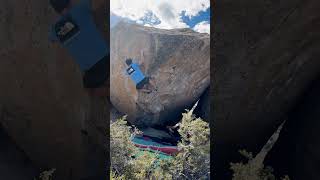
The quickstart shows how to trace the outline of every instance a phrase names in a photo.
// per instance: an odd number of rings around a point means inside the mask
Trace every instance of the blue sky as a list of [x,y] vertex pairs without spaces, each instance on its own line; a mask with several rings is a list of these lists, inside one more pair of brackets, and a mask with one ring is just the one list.
[[210,33],[210,0],[111,0],[110,6],[111,10],[111,16],[110,18],[111,28],[118,22],[121,20],[124,20],[147,26],[165,29],[186,28],[190,28],[196,31],[203,33]]
[[194,28],[195,25],[201,22],[205,21],[210,22],[210,8],[208,8],[208,9],[204,11],[200,11],[198,15],[196,16],[189,17],[184,15],[185,13],[186,12],[181,13],[182,17],[183,22],[184,22],[192,28]]

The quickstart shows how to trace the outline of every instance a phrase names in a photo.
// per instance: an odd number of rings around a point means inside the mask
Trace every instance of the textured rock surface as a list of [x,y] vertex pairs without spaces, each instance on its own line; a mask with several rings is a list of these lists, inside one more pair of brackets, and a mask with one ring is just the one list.
[[[19,147],[23,149],[36,166],[43,168],[57,168],[56,174],[58,179],[79,179],[90,174],[105,174],[104,157],[102,147],[105,138],[108,114],[107,113],[105,100],[88,97],[83,88],[81,74],[79,69],[64,49],[60,48],[59,45],[53,45],[48,42],[48,28],[55,18],[53,10],[49,8],[48,1],[36,0],[1,0],[0,5],[0,40],[1,44],[0,55],[0,117],[0,122]],[[93,0],[94,14],[101,30],[105,30],[106,38],[108,34],[106,12],[106,0]],[[88,136],[81,134],[82,127],[88,130]],[[99,167],[90,172],[88,167]],[[100,166],[91,164],[91,162],[100,163]]]
[[26,156],[21,149],[18,148],[12,140],[4,131],[0,125],[0,175],[0,179],[7,180],[30,180],[39,175],[39,170],[33,166],[29,159]]
[[213,161],[218,172],[226,173],[218,168],[222,166],[225,170],[229,169],[229,162],[233,155],[238,154],[238,150],[243,148],[256,153],[271,134],[285,117],[287,112],[294,106],[298,98],[309,84],[320,72],[319,50],[320,42],[320,29],[319,18],[320,2],[316,0],[308,0],[258,1],[254,0],[232,1],[217,1],[214,8],[215,18],[213,29],[213,40],[215,59],[212,64],[214,73],[213,99],[214,103],[214,157]]
[[306,179],[315,180],[320,179],[319,165],[318,164],[320,157],[320,143],[319,139],[320,133],[320,98],[319,94],[320,90],[320,77],[318,80],[314,81],[309,89],[303,95],[299,104],[291,112],[288,117],[287,123],[280,135],[280,137],[274,148],[268,156],[267,159],[267,164],[273,166],[277,174],[288,174],[291,179],[301,180]]
[[[146,125],[151,126],[156,125],[160,125],[173,120],[177,120],[183,109],[198,99],[210,83],[210,48],[209,35],[197,33],[187,29],[163,30],[131,24],[120,23],[112,29],[110,36],[111,55],[110,62],[110,98],[113,105],[122,112],[128,114],[129,121],[137,125]],[[154,78],[155,85],[158,90],[148,94],[136,90],[134,85],[129,77],[125,73],[126,65],[124,60],[129,57],[136,59],[139,64],[143,63],[145,74]]]

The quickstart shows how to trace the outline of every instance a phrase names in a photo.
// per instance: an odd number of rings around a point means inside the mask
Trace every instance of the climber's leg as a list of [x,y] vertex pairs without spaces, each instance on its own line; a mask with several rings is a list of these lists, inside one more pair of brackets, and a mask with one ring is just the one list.
[[97,62],[94,66],[85,72],[83,79],[84,86],[88,91],[91,95],[100,96],[107,96],[108,93],[107,88],[107,63],[108,55],[101,60]]
[[142,92],[149,93],[152,91],[148,89],[147,90],[146,86],[149,82],[149,78],[147,77],[146,77],[136,85],[136,89]]
[[147,77],[139,83],[137,85],[137,89],[141,91],[141,92],[150,93],[155,89],[155,86],[153,82],[150,77]]
[[136,85],[136,89],[139,89],[137,90],[142,89],[144,88],[142,87],[146,86],[144,85],[148,83],[149,79],[150,78],[146,77]]

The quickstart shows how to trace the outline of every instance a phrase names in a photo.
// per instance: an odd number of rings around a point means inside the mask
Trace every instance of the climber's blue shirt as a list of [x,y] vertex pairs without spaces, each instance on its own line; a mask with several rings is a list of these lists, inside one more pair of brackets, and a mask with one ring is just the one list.
[[52,26],[50,30],[50,35],[49,37],[51,41],[58,41],[68,50],[71,55],[79,65],[82,70],[88,70],[96,63],[108,54],[109,52],[107,45],[102,36],[95,25],[91,11],[91,4],[90,0],[80,0],[80,2],[71,8],[68,13],[59,18]]
[[130,67],[126,70],[127,74],[129,75],[136,85],[144,79],[145,77],[138,64],[132,63]]

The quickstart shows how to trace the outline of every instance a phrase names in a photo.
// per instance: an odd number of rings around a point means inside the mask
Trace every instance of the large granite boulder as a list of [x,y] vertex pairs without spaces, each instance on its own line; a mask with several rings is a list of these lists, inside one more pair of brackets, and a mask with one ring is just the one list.
[[[209,34],[201,34],[188,29],[165,30],[121,22],[111,29],[110,38],[111,55],[110,56],[110,99],[113,105],[120,111],[128,115],[128,120],[135,125],[148,126],[162,125],[169,122],[178,120],[184,109],[197,100],[209,85],[210,81],[210,47]],[[125,71],[127,67],[125,63],[125,58],[132,58],[144,66],[143,70],[146,75],[152,77],[157,90],[155,90],[148,94],[136,90],[135,86]]]
[[312,81],[320,72],[319,50],[320,42],[320,32],[319,19],[320,1],[316,0],[301,1],[297,0],[267,1],[247,0],[241,1],[232,1],[222,0],[215,3],[214,9],[215,19],[213,23],[213,52],[215,56],[213,63],[214,84],[213,89],[214,113],[214,151],[213,160],[216,169],[215,173],[224,176],[229,168],[230,161],[236,162],[240,159],[235,159],[239,149],[246,149],[255,153],[259,150],[281,122],[286,118],[287,114],[295,105],[298,99]]
[[[108,126],[108,116],[106,100],[89,97],[83,88],[81,73],[78,67],[64,49],[57,45],[50,44],[48,40],[48,32],[50,24],[56,19],[55,14],[49,6],[49,1],[37,0],[32,1],[26,0],[1,0],[0,5],[0,41],[1,45],[0,52],[0,122],[18,146],[24,151],[38,168],[57,168],[56,175],[57,179],[75,180],[92,175],[105,175],[105,162],[106,154],[103,147],[107,139],[105,130]],[[102,0],[93,0],[93,10],[97,23],[107,39],[108,35],[106,1]],[[82,129],[88,131],[88,135],[81,133]]]

